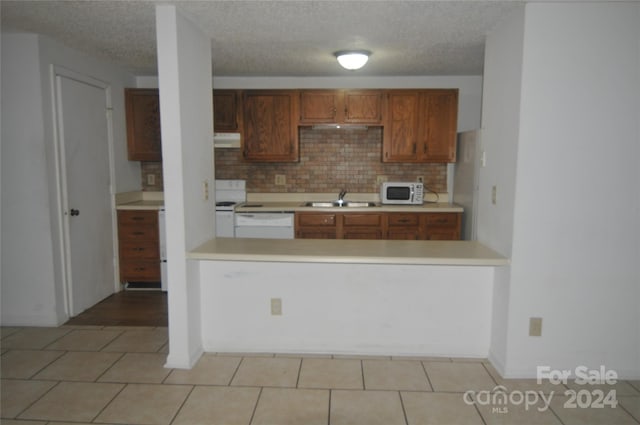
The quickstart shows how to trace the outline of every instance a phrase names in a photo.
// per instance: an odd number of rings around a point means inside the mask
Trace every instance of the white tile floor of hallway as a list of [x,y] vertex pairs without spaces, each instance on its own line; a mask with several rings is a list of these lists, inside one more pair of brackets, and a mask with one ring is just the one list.
[[[640,424],[640,381],[620,381],[612,387],[587,387],[590,394],[615,390],[616,408],[570,408],[572,403],[564,391],[586,389],[575,385],[538,384],[533,380],[502,380],[487,361],[470,359],[231,354],[205,354],[192,370],[164,369],[168,341],[166,328],[102,327],[63,327],[56,328],[1,328],[1,423],[5,425],[58,424],[166,424],[323,425],[360,424],[373,425],[522,424],[607,425]],[[542,401],[526,408],[517,394],[546,394],[552,401],[547,409]],[[508,403],[482,401],[500,391],[508,395]],[[472,400],[468,391],[478,395]]]

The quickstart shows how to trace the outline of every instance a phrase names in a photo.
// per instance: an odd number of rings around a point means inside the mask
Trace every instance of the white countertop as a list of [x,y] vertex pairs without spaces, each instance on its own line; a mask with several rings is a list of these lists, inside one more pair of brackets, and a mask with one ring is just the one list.
[[476,241],[409,241],[387,240],[343,240],[301,239],[285,240],[238,238],[214,238],[188,253],[188,258],[198,260],[249,261],[284,262],[384,264],[441,265],[476,266],[503,266],[509,264],[509,260],[496,252]]
[[116,194],[116,210],[159,210],[164,208],[164,199],[163,192],[153,192],[136,191],[132,192],[125,192]]
[[236,207],[236,212],[300,212],[305,211],[322,212],[326,211],[335,212],[429,212],[450,212],[459,213],[463,212],[463,208],[458,205],[450,203],[425,203],[421,205],[385,205],[379,204],[374,207],[309,207],[303,206],[304,202],[297,201],[285,202],[261,202],[255,201],[242,204]]

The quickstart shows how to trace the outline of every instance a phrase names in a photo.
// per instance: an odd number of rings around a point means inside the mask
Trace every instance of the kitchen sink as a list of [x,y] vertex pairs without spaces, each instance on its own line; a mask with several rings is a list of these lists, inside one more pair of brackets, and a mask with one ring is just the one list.
[[301,206],[308,207],[317,207],[321,208],[338,207],[350,207],[354,208],[373,207],[377,206],[376,202],[354,201],[346,201],[342,202],[334,201],[309,201],[311,202],[306,202]]

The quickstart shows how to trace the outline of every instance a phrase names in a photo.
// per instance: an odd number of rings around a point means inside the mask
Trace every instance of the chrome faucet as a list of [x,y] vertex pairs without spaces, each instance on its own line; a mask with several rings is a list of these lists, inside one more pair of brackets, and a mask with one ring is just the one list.
[[342,205],[344,202],[344,198],[347,193],[347,191],[346,189],[342,189],[339,194],[338,197],[337,203],[340,205]]

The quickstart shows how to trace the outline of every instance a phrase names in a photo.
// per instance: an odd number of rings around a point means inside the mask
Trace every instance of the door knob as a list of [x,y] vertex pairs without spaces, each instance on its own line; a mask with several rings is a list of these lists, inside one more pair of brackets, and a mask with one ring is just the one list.
[[73,216],[78,216],[80,212],[79,211],[78,209],[71,209],[70,211],[70,215]]

